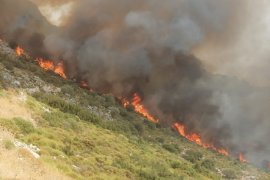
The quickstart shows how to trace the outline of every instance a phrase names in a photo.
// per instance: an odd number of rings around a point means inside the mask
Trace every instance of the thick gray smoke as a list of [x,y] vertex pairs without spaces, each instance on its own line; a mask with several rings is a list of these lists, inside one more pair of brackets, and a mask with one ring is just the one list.
[[[251,1],[245,0],[219,0],[171,0],[158,2],[154,0],[83,0],[73,1],[72,9],[68,17],[63,20],[61,27],[55,27],[49,24],[41,15],[35,6],[27,0],[0,0],[0,35],[11,42],[20,44],[35,56],[49,56],[54,59],[64,59],[70,77],[88,81],[92,88],[102,92],[109,92],[117,96],[130,97],[136,92],[142,96],[144,105],[165,124],[171,125],[171,123],[177,121],[185,124],[190,132],[200,133],[205,141],[219,146],[228,148],[234,153],[243,151],[251,162],[259,163],[266,159],[270,159],[270,144],[268,139],[270,124],[268,119],[270,115],[267,110],[270,106],[269,88],[255,88],[244,82],[224,76],[213,75],[193,53],[205,48],[208,42],[227,45],[232,44],[241,33],[241,28],[248,23],[248,14]],[[51,6],[57,6],[72,1],[58,1]],[[44,1],[32,0],[37,4],[44,5]],[[57,1],[46,1],[47,5]]]
[[35,5],[27,1],[23,0],[0,0],[0,31],[0,36],[9,42],[13,45],[20,44],[28,51],[34,56],[41,55],[47,57],[47,51],[43,45],[47,32],[51,31],[55,28],[50,25],[47,21],[45,17],[43,17]]

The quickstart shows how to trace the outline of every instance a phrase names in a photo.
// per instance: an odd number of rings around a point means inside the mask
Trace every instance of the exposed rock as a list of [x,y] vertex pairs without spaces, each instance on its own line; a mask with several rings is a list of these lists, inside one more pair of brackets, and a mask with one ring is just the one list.
[[15,140],[14,143],[15,146],[21,148],[23,148],[30,152],[34,157],[38,159],[39,157],[40,159],[40,155],[38,154],[40,151],[40,150],[37,146],[31,145],[33,144],[28,145],[24,143],[17,140]]

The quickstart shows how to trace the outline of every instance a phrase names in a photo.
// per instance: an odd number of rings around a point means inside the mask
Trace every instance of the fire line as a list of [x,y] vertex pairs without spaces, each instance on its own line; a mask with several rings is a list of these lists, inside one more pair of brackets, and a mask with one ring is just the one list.
[[[178,123],[174,123],[172,127],[176,130],[177,130],[180,135],[184,137],[190,141],[195,143],[205,148],[213,149],[214,150],[221,154],[226,155],[224,156],[229,156],[229,151],[223,148],[220,148],[216,147],[212,144],[207,143],[203,142],[203,141],[200,135],[195,133],[187,133],[186,128],[183,124]],[[152,122],[157,123],[160,121],[149,113],[149,112],[142,103],[142,99],[139,95],[138,93],[135,93],[131,99],[131,100],[126,99],[128,98],[120,98],[122,102],[122,104],[126,109],[129,105],[133,105],[134,109],[134,111],[140,114]],[[47,71],[52,71],[60,76],[65,79],[67,79],[64,68],[64,64],[63,61],[60,62],[56,64],[51,60],[46,60],[42,58],[36,58],[35,62],[36,61],[40,67]],[[24,50],[24,49],[18,46],[15,50],[17,56],[27,56],[27,54]],[[89,86],[87,82],[88,81],[83,81],[80,83],[80,87],[89,89],[89,91],[93,91]],[[239,158],[238,156],[239,161],[243,162],[247,162],[247,161],[242,153],[239,153]],[[270,163],[268,164],[269,168],[270,168]]]

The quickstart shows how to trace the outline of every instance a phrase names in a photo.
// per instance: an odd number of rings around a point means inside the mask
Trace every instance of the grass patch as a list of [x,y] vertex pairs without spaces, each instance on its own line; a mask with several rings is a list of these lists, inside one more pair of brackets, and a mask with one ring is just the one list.
[[4,140],[3,143],[4,147],[8,150],[10,150],[14,148],[15,147],[12,141],[10,140]]

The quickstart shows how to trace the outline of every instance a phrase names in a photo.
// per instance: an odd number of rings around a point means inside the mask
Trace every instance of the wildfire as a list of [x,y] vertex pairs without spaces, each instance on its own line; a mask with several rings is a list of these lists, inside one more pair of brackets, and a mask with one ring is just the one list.
[[142,104],[142,100],[140,96],[139,97],[138,93],[135,93],[132,98],[131,102],[126,99],[122,99],[122,103],[124,107],[126,107],[131,104],[135,107],[134,108],[135,112],[136,112],[142,115],[148,119],[149,120],[155,123],[157,123],[159,120],[153,117],[148,111]]
[[193,142],[205,148],[209,148],[214,150],[226,156],[230,155],[229,154],[229,153],[226,149],[220,148],[215,147],[213,144],[206,143],[205,144],[202,140],[201,136],[199,134],[193,133],[187,133],[185,129],[185,126],[179,123],[175,123],[173,126],[179,133],[180,135]]
[[50,70],[61,76],[61,77],[65,79],[67,78],[64,71],[64,65],[62,61],[57,64],[56,64],[51,60],[45,60],[41,58],[37,58],[36,60],[41,68],[45,69],[46,70]]
[[[61,77],[66,79],[67,78],[65,73],[64,70],[64,65],[62,61],[57,64],[56,64],[51,60],[45,60],[41,58],[37,58],[36,60],[40,67],[46,70],[50,70],[61,76]],[[21,56],[26,55],[26,52],[22,48],[18,46],[15,50],[17,56]]]
[[26,54],[24,50],[23,48],[22,50],[22,48],[18,46],[15,50],[17,56],[21,56]]
[[[195,133],[187,133],[186,130],[185,126],[179,123],[175,123],[173,126],[179,133],[180,135],[193,142],[205,148],[209,148],[214,150],[226,156],[230,155],[229,154],[228,150],[222,148],[218,148],[213,145],[214,144],[204,143],[200,135]],[[136,112],[142,115],[149,120],[155,123],[159,122],[159,120],[152,116],[144,106],[142,103],[142,100],[138,93],[135,93],[132,98],[133,99],[129,100],[125,98],[120,98],[124,107],[126,107],[129,105],[133,105]],[[36,61],[40,67],[48,71],[48,70],[52,71],[57,74],[66,79],[67,77],[64,70],[64,65],[62,61],[60,63],[56,64],[51,60],[46,60],[42,58],[37,58]],[[27,55],[25,51],[20,47],[18,46],[15,50],[17,56]],[[81,81],[80,83],[80,87],[83,88],[90,89],[88,90],[93,91],[89,86],[87,81]],[[247,162],[242,153],[239,153],[239,160],[242,162]],[[270,170],[270,164],[269,162],[268,167]]]
[[244,156],[243,153],[239,153],[239,161],[241,162],[245,162],[243,163],[247,162],[247,161]]

